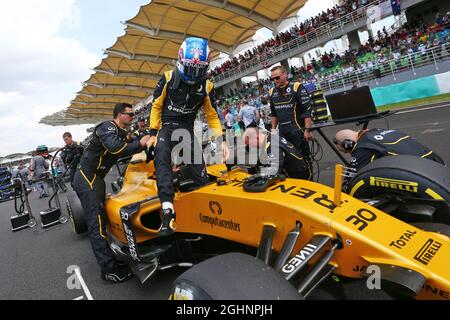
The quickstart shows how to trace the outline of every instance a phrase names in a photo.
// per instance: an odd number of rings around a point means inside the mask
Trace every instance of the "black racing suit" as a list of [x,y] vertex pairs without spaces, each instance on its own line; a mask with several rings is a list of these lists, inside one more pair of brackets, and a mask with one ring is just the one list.
[[[154,99],[151,110],[150,125],[150,131],[153,136],[157,135],[157,143],[155,149],[155,163],[157,180],[158,194],[161,202],[173,202],[174,192],[172,169],[172,150],[179,141],[183,141],[184,150],[191,155],[190,161],[184,161],[192,173],[192,178],[197,187],[208,183],[208,178],[201,148],[194,135],[194,122],[198,112],[202,106],[209,127],[216,138],[223,135],[221,124],[216,110],[213,104],[213,84],[208,79],[195,85],[189,85],[181,81],[177,69],[166,72],[159,82],[154,93]],[[185,139],[172,138],[180,132],[176,129],[181,129],[186,134]],[[186,153],[182,157],[186,159]]]
[[[269,159],[270,165],[275,165],[277,172],[285,175],[290,178],[298,179],[311,180],[312,178],[312,173],[309,164],[303,156],[301,151],[283,137],[273,135],[269,133],[267,137],[266,150],[267,156]],[[278,143],[278,154],[276,154],[274,148]]]
[[311,102],[308,92],[303,85],[298,82],[293,83],[289,83],[287,87],[281,89],[277,88],[271,89],[270,94],[270,100],[271,116],[278,118],[279,130],[279,135],[292,142],[302,153],[305,159],[307,160],[312,172],[311,160],[311,156],[308,142],[304,138],[305,118],[311,118]]
[[103,272],[110,272],[117,266],[112,252],[107,241],[105,216],[103,210],[103,205],[105,198],[105,185],[104,178],[118,158],[132,155],[142,150],[139,139],[135,138],[129,143],[127,141],[127,131],[121,128],[113,121],[107,121],[100,124],[95,128],[90,141],[84,152],[74,178],[74,188],[80,200],[85,214],[85,218],[88,229],[88,234],[95,257]]
[[354,169],[358,170],[377,159],[385,156],[394,155],[411,155],[429,159],[444,165],[445,164],[441,157],[419,142],[405,133],[397,130],[373,129],[361,131],[357,142],[352,152],[352,157],[350,165]]
[[67,145],[62,149],[61,154],[61,158],[66,167],[66,170],[69,170],[70,178],[70,182],[73,188],[73,186],[74,176],[78,165],[80,161],[84,148],[84,147],[74,141],[71,145],[67,146]]

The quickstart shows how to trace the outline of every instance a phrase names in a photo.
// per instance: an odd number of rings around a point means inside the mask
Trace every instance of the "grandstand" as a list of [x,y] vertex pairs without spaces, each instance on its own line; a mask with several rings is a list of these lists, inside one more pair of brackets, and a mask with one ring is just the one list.
[[[431,26],[437,12],[446,13],[450,5],[434,0],[401,0],[401,21],[409,21],[378,35],[371,34],[370,25],[373,19],[380,19],[394,14],[389,0],[338,0],[336,6],[301,23],[292,23],[285,32],[280,32],[281,26],[288,18],[295,17],[299,9],[303,7],[306,1],[281,0],[276,2],[266,0],[248,1],[193,0],[189,1],[163,0],[142,6],[135,17],[123,23],[126,27],[125,34],[117,39],[116,43],[105,51],[106,57],[97,67],[67,108],[59,112],[41,119],[41,123],[52,125],[66,125],[86,123],[94,124],[110,117],[113,106],[118,102],[127,102],[133,104],[137,113],[148,116],[152,94],[157,82],[164,72],[173,68],[176,61],[178,47],[186,36],[200,36],[208,39],[215,59],[222,53],[230,55],[231,59],[212,69],[210,74],[217,89],[217,101],[221,107],[243,96],[250,97],[258,107],[270,84],[262,80],[254,84],[243,86],[241,79],[245,76],[252,75],[277,63],[290,67],[287,58],[303,57],[305,53],[330,41],[347,36],[350,47],[343,56],[326,52],[321,58],[299,68],[290,68],[294,77],[313,83],[315,87],[330,92],[346,88],[354,84],[385,85],[396,81],[426,75],[437,70],[448,71],[449,51],[447,18],[436,24],[441,26],[443,34],[437,41],[422,41],[421,37],[434,30],[423,30]],[[264,27],[272,31],[273,38],[258,46],[249,49],[236,58],[235,53],[242,52],[256,31]],[[421,28],[423,35],[414,38],[409,47],[392,46],[392,40],[410,33],[413,27]],[[428,19],[427,23],[416,27],[412,24],[422,8],[432,7],[422,19]],[[357,32],[363,30],[370,31],[369,44],[361,44]],[[390,82],[384,79],[390,77]]]

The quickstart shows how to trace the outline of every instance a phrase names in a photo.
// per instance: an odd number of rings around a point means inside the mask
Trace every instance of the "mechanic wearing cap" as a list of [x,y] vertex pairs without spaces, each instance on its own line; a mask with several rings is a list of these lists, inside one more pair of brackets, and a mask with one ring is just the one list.
[[75,141],[73,141],[72,136],[70,132],[66,132],[63,134],[63,138],[65,145],[62,150],[61,154],[61,158],[67,170],[69,170],[70,176],[70,182],[73,188],[73,182],[76,169],[80,161],[82,153],[85,148]]
[[133,135],[136,137],[140,138],[139,139],[145,136],[150,134],[150,132],[148,128],[146,128],[145,123],[146,125],[145,118],[142,116],[141,115],[138,119],[137,126],[138,126],[136,131],[134,131]]
[[[176,131],[185,133],[186,141],[182,140],[187,150],[190,150],[191,163],[186,163],[196,185],[200,186],[208,183],[208,177],[202,155],[195,157],[194,150],[202,150],[194,136],[194,121],[198,112],[202,108],[209,126],[215,138],[223,136],[222,127],[216,110],[213,104],[213,83],[206,79],[210,58],[210,52],[207,40],[200,38],[186,38],[179,50],[177,66],[174,71],[167,71],[158,83],[154,93],[154,99],[151,110],[150,125],[151,138],[147,147],[155,146],[155,162],[158,192],[159,197],[162,204],[160,235],[169,235],[173,233],[175,228],[175,213],[173,205],[174,193],[171,152],[173,147],[179,143],[181,139],[172,139],[172,134]],[[225,141],[222,141],[223,161],[228,158],[229,151]],[[198,162],[191,160],[199,158]]]
[[132,105],[125,103],[117,103],[114,108],[113,114],[114,120],[104,122],[96,126],[89,143],[83,153],[82,158],[74,177],[74,188],[81,202],[85,214],[85,218],[88,229],[88,234],[94,254],[101,269],[101,276],[103,280],[116,283],[125,281],[132,277],[131,271],[126,267],[118,265],[108,244],[106,230],[106,223],[103,211],[103,205],[105,198],[105,177],[115,163],[117,159],[135,154],[143,150],[150,137],[146,136],[140,139],[136,138],[128,139],[126,127],[131,125],[133,116]]
[[357,131],[346,129],[337,132],[333,141],[338,149],[343,152],[351,154],[352,158],[350,164],[351,168],[358,170],[377,159],[385,156],[396,155],[411,155],[429,159],[439,163],[445,165],[444,161],[435,153],[410,136],[403,132],[396,130],[372,129]]
[[[284,138],[280,137],[260,128],[250,127],[244,133],[243,138],[244,144],[261,152],[265,151],[264,156],[272,163],[267,163],[274,168],[276,172],[270,172],[270,174],[275,174],[280,173],[285,175],[290,178],[309,180],[312,180],[312,173],[308,164],[304,158],[300,150]],[[273,149],[275,145],[278,145],[278,149],[276,153]],[[276,141],[272,140],[274,139],[279,139]]]
[[289,83],[286,70],[283,66],[277,66],[271,69],[271,80],[274,81],[276,87],[270,90],[270,103],[272,123],[272,131],[276,130],[278,125],[279,135],[292,142],[302,153],[307,162],[309,163],[312,171],[311,158],[308,142],[313,140],[313,136],[309,130],[312,126],[311,111],[311,103],[309,95],[304,86],[299,82]]

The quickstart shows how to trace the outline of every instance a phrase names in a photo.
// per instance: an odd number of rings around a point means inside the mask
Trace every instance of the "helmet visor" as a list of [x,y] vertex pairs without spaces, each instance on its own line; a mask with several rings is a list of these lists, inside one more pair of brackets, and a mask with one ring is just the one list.
[[194,80],[199,80],[203,79],[206,75],[208,67],[208,64],[196,63],[194,63],[190,61],[185,61],[181,64],[183,64],[184,71],[184,75],[188,78]]

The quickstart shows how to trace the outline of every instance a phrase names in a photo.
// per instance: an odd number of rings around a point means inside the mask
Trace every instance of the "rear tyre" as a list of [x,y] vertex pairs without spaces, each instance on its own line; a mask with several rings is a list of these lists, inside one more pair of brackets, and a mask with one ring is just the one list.
[[[405,155],[389,156],[378,159],[361,169],[349,183],[347,189],[349,194],[359,199],[372,199],[382,195],[393,195],[423,199],[450,202],[450,169],[438,163],[431,160],[413,156]],[[450,217],[447,213],[446,215],[435,215],[434,222],[450,224]]]
[[79,199],[75,191],[71,191],[73,192],[68,193],[66,203],[69,216],[72,222],[73,228],[76,234],[85,234],[88,230],[85,220],[84,212]]

